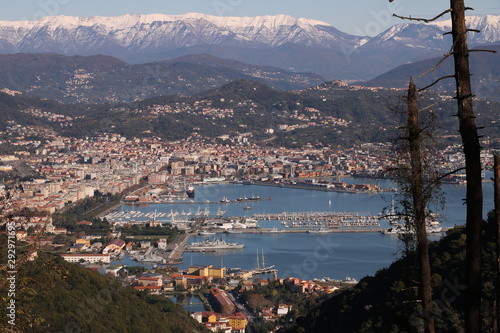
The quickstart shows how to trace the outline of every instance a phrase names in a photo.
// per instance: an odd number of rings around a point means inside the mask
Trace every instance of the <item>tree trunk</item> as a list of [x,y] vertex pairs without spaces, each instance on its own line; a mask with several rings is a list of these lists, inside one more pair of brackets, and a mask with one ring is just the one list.
[[494,215],[497,232],[497,271],[496,298],[495,316],[496,326],[494,329],[495,332],[500,332],[500,305],[499,307],[500,299],[500,155],[495,154],[494,159]]
[[415,216],[416,240],[416,247],[418,260],[420,267],[421,292],[424,317],[426,320],[426,332],[434,333],[434,316],[432,306],[432,296],[431,271],[429,258],[428,241],[426,229],[426,201],[424,197],[423,173],[421,149],[421,130],[419,127],[419,114],[417,104],[416,88],[411,77],[408,92],[408,110],[409,114],[407,123],[410,154],[411,172],[411,190],[413,209]]
[[469,63],[469,53],[467,42],[464,0],[451,0],[451,9],[454,63],[455,64],[456,96],[458,104],[458,110],[459,126],[464,150],[467,186],[466,199],[467,208],[466,225],[467,240],[466,247],[466,287],[465,332],[480,332],[481,274],[481,255],[482,211],[483,207],[480,153],[481,148],[479,142],[472,103]]

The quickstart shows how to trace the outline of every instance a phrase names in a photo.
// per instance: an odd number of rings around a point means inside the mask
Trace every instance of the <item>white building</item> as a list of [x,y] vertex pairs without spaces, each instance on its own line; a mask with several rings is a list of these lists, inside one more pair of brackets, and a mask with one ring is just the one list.
[[61,256],[67,261],[73,263],[78,263],[82,260],[86,262],[93,263],[98,263],[100,262],[105,263],[109,263],[111,262],[109,254],[62,254]]

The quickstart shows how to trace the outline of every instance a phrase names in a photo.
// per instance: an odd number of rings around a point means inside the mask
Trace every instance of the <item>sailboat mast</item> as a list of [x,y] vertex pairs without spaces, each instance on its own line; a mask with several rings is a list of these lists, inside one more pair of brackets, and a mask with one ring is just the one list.
[[260,265],[259,254],[258,248],[257,250],[257,254],[256,259],[257,265],[257,269],[260,269]]

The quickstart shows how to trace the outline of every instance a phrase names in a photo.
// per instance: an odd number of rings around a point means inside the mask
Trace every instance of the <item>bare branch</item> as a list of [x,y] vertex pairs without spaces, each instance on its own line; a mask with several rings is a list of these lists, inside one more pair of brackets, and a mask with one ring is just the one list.
[[467,168],[463,167],[462,167],[442,175],[434,180],[427,186],[426,187],[423,191],[423,193],[424,193],[429,190],[432,186],[442,179],[448,176],[456,173],[462,170],[464,170]]
[[454,75],[446,75],[448,76],[444,76],[438,79],[431,84],[423,88],[417,90],[419,91],[419,92],[427,89],[433,86],[439,82],[440,81],[444,79],[453,78],[456,76]]
[[480,33],[481,31],[482,30],[472,29],[466,29],[467,32],[475,32]]
[[408,114],[408,112],[406,111],[399,110],[392,108],[388,107],[389,110],[397,113]]
[[430,108],[438,104],[437,103],[437,102],[434,103],[426,107],[419,110],[419,112],[425,111],[425,110]]
[[394,14],[392,15],[403,20],[405,20],[422,21],[426,23],[428,23],[434,21],[448,13],[451,12],[451,9],[447,9],[437,16],[431,19],[418,18],[406,17],[401,16]]
[[421,74],[418,78],[421,78],[430,72],[434,71],[437,67],[441,65],[448,57],[452,55],[452,53],[448,53],[443,56],[443,57],[437,64],[425,72]]
[[469,52],[483,52],[496,53],[498,52],[494,50],[482,49],[471,49],[473,50],[469,50]]
[[448,52],[449,53],[444,54],[442,59],[433,67],[419,76],[419,78],[421,78],[430,72],[433,71],[445,61],[449,56],[453,55],[453,51],[455,46],[455,41]]

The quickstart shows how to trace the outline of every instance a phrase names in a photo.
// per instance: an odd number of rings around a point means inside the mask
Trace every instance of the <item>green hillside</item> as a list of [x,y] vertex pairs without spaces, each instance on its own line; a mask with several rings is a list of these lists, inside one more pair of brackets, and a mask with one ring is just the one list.
[[[418,278],[415,257],[411,254],[395,262],[389,267],[378,271],[376,275],[363,278],[356,286],[334,295],[309,312],[307,316],[298,318],[294,326],[284,332],[329,332],[333,333],[374,332],[423,332],[424,318],[416,290]],[[431,256],[432,276],[436,332],[462,332],[464,318],[465,258],[465,243],[466,237],[464,228],[455,228],[439,241],[431,244],[430,252]],[[482,311],[483,323],[482,332],[491,331],[496,278],[495,263],[495,230],[492,217],[484,226]]]
[[[124,287],[114,280],[103,276],[99,273],[65,261],[57,256],[42,253],[37,260],[23,264],[16,276],[16,323],[14,332],[91,332],[96,333],[103,332],[168,332],[205,332],[188,314],[168,299],[144,294],[136,294],[133,290]],[[7,294],[2,287],[0,314],[0,331],[5,332],[13,327],[7,323],[8,318],[5,313],[8,301]],[[2,263],[6,263],[6,238],[3,234],[1,242],[2,246]],[[3,280],[7,275],[4,269],[1,274]],[[18,253],[18,260],[22,257]]]

